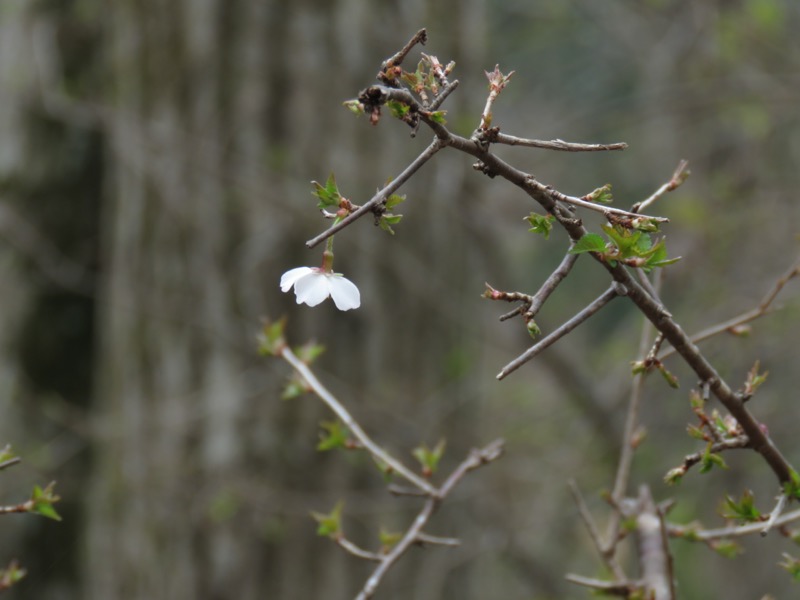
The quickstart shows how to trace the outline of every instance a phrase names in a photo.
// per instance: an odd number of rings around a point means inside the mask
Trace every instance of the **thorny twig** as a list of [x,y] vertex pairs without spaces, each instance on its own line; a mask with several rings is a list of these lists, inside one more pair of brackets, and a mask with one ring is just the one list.
[[[800,275],[800,259],[784,273],[775,283],[756,308],[741,314],[728,320],[705,329],[691,336],[692,343],[699,343],[720,334],[727,332],[733,332],[747,324],[769,313],[773,302],[785,285],[792,279]],[[662,353],[658,358],[662,361],[671,356],[676,352],[674,348],[670,348]]]
[[496,377],[499,381],[504,378],[570,332],[598,311],[609,302],[620,294],[617,287],[613,285],[591,303],[575,315],[522,354],[502,368]]

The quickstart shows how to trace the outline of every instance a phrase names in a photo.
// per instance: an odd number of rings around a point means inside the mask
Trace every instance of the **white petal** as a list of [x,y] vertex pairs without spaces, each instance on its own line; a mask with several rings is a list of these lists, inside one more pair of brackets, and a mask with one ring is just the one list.
[[288,271],[282,275],[280,283],[281,290],[284,292],[288,292],[295,283],[301,278],[313,271],[310,267],[298,267]]
[[360,307],[360,293],[356,285],[341,275],[335,274],[328,277],[329,281],[330,293],[337,308],[344,311]]
[[330,295],[330,290],[329,277],[322,273],[313,271],[295,281],[295,288],[296,300],[298,304],[304,303],[311,307],[318,305]]

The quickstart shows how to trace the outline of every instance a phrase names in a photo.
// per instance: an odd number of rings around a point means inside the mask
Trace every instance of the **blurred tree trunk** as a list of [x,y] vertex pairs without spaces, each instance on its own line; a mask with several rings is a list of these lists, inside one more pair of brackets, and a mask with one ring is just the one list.
[[[471,60],[480,53],[480,2],[398,4],[365,2],[139,1],[124,0],[105,7],[110,112],[106,122],[111,168],[104,219],[106,265],[101,302],[97,396],[99,447],[89,502],[89,539],[86,556],[87,598],[281,598],[346,597],[363,578],[365,569],[315,537],[307,511],[336,501],[320,492],[331,485],[337,494],[358,484],[347,464],[339,473],[313,451],[316,421],[328,417],[311,402],[288,404],[277,402],[284,368],[256,360],[254,341],[261,315],[277,316],[294,304],[276,288],[280,272],[293,266],[318,263],[318,252],[302,253],[302,240],[327,224],[317,219],[307,182],[335,169],[342,185],[363,196],[402,167],[410,152],[364,141],[375,132],[343,111],[340,104],[371,80],[381,60],[399,47],[426,19],[446,18],[448,33],[435,40],[437,51],[457,53],[456,60]],[[386,318],[375,305],[338,325],[333,311],[298,312],[291,333],[299,342],[304,334],[335,342],[336,353],[322,363],[348,381],[345,391],[357,392],[393,363],[415,370],[415,378],[393,400],[441,377],[439,364],[428,370],[413,353],[419,337],[388,332],[364,344],[368,326]],[[379,232],[362,223],[339,246],[338,259],[375,299],[399,293],[398,276],[369,249]],[[465,245],[451,234],[442,209],[431,204],[423,249],[444,265]],[[432,298],[404,316],[419,330],[440,331]],[[459,173],[435,190],[440,206],[464,190]],[[450,347],[454,341],[441,335],[432,343]]]

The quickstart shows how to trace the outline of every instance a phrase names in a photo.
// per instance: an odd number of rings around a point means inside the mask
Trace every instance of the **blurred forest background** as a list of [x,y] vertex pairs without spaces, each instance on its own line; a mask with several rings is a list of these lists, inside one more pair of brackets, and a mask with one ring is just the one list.
[[[337,267],[361,287],[363,308],[340,314],[329,301],[312,311],[277,289],[281,272],[320,261],[302,243],[329,224],[319,217],[309,183],[334,171],[343,194],[360,204],[429,143],[427,132],[411,140],[405,125],[385,118],[376,129],[341,107],[372,81],[381,63],[423,25],[431,36],[425,52],[456,62],[461,86],[446,103],[448,124],[461,135],[476,128],[486,96],[485,68],[517,71],[495,108],[494,122],[506,133],[544,139],[631,144],[624,153],[578,155],[517,148],[500,149],[501,156],[563,192],[580,195],[612,182],[618,207],[641,200],[669,178],[680,158],[689,159],[692,177],[652,211],[672,219],[667,231],[670,254],[685,258],[666,272],[663,299],[689,332],[750,309],[797,256],[800,176],[800,4],[793,0],[405,0],[115,0],[4,0],[0,5],[0,277],[0,438],[24,457],[24,465],[3,473],[1,503],[19,502],[34,484],[57,480],[62,524],[30,516],[2,518],[1,564],[17,556],[30,573],[7,597],[40,600],[346,598],[357,592],[370,569],[315,534],[309,510],[326,511],[343,498],[348,535],[374,547],[379,527],[402,528],[418,503],[391,498],[365,456],[317,453],[318,422],[330,417],[314,398],[279,401],[288,368],[255,354],[260,318],[287,315],[293,341],[315,338],[330,348],[317,364],[320,375],[385,446],[404,456],[420,442],[449,441],[443,469],[457,465],[471,446],[502,436],[509,440],[507,457],[465,480],[432,523],[431,533],[461,537],[462,547],[411,552],[378,592],[381,599],[582,598],[589,594],[563,582],[567,571],[601,576],[599,563],[568,496],[566,480],[575,476],[597,517],[604,515],[598,492],[611,485],[642,319],[621,300],[503,383],[493,379],[499,368],[532,343],[519,322],[498,323],[506,308],[480,298],[486,280],[497,288],[534,292],[567,247],[560,231],[546,241],[528,233],[522,218],[535,208],[517,190],[476,173],[465,156],[443,151],[405,188],[404,220],[392,238],[363,220],[337,237]],[[767,511],[776,492],[774,477],[755,455],[727,454],[730,471],[690,475],[679,488],[665,488],[661,476],[698,447],[685,433],[693,377],[675,362],[682,389],[670,390],[659,377],[649,380],[643,418],[649,436],[637,455],[633,484],[650,483],[657,499],[676,498],[675,520],[721,525],[717,510],[723,495],[750,488]],[[797,350],[800,314],[796,284],[782,295],[784,310],[757,323],[749,339],[718,339],[703,345],[713,363],[735,388],[758,357],[771,374],[753,409],[792,463],[800,464]],[[773,535],[745,541],[746,555],[731,562],[700,546],[673,542],[682,597],[788,598],[798,591],[777,564],[791,542]],[[580,260],[576,272],[538,319],[546,332],[605,288],[605,273]]]

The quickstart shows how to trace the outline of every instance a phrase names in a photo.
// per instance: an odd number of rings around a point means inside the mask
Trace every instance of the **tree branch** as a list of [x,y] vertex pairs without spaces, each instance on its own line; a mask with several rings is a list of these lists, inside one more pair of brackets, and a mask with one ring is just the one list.
[[288,346],[283,346],[280,351],[281,356],[290,364],[307,383],[311,389],[338,417],[368,452],[379,459],[399,475],[431,496],[437,496],[437,490],[427,481],[413,472],[377,445],[365,432],[344,406],[322,385],[308,366],[296,356]]
[[496,378],[501,380],[573,330],[599,310],[619,294],[616,287],[612,286],[581,311],[515,359],[501,369]]
[[491,136],[491,142],[514,146],[532,147],[558,151],[573,152],[582,152],[605,151],[623,150],[627,148],[629,144],[622,142],[607,144],[596,144],[572,143],[558,139],[546,141],[542,140],[521,138],[497,132],[497,134]]

